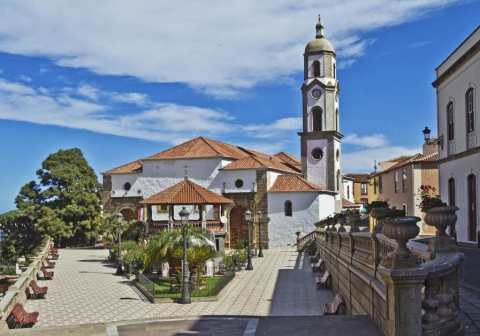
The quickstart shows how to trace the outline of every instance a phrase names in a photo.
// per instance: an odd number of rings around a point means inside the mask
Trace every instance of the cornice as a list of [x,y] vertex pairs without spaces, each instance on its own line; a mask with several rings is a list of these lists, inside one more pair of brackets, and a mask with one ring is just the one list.
[[477,147],[464,151],[460,153],[454,154],[444,158],[438,160],[438,163],[441,164],[445,163],[459,159],[475,154],[480,153],[480,146],[477,146]]

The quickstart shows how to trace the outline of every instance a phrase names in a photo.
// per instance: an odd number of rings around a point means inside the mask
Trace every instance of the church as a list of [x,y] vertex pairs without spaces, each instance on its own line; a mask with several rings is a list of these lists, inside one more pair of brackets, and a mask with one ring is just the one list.
[[[336,76],[336,54],[333,46],[324,36],[324,28],[320,20],[316,26],[316,37],[306,45],[304,56],[304,81],[302,85],[303,105],[303,130],[299,132],[301,147],[301,160],[285,152],[271,155],[203,137],[196,138],[146,158],[139,159],[103,173],[103,209],[105,214],[121,212],[126,220],[138,219],[147,222],[147,232],[152,235],[161,230],[178,225],[179,219],[178,214],[182,206],[187,206],[191,214],[189,219],[194,226],[205,228],[214,234],[218,250],[235,247],[249,235],[244,213],[249,209],[253,216],[253,246],[257,246],[261,234],[263,248],[279,248],[295,243],[295,233],[307,234],[314,229],[313,224],[326,217],[342,211],[343,178],[341,172],[341,142],[342,136],[339,132],[339,85]],[[259,219],[262,224],[260,232],[258,224]]]

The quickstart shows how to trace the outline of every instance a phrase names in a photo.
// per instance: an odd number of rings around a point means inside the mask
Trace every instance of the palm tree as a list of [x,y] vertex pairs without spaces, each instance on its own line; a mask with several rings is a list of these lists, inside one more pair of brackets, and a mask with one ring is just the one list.
[[[182,231],[178,229],[169,229],[162,231],[154,236],[150,237],[145,250],[145,265],[149,267],[157,263],[162,259],[176,259],[177,262],[183,258],[183,242]],[[210,233],[200,229],[194,229],[190,224],[187,228],[187,240],[189,244],[187,251],[187,255],[189,263],[190,278],[188,287],[192,290],[196,290],[196,282],[200,267],[208,260],[214,257],[216,254]]]

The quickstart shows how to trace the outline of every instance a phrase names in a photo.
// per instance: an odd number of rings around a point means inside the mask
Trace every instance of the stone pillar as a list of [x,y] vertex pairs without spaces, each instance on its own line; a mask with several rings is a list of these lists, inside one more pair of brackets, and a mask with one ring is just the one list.
[[206,205],[199,205],[200,214],[200,218],[202,229],[206,229]]

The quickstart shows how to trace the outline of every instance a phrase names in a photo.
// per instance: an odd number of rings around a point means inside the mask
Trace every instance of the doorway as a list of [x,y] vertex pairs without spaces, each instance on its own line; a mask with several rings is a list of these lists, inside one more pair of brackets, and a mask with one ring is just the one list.
[[243,239],[248,239],[248,228],[245,217],[245,213],[247,208],[241,205],[236,205],[230,212],[230,248],[236,248],[239,243]]

